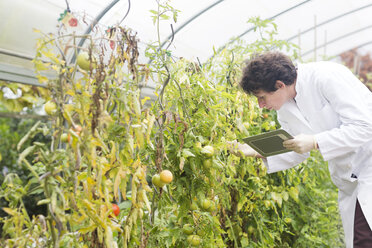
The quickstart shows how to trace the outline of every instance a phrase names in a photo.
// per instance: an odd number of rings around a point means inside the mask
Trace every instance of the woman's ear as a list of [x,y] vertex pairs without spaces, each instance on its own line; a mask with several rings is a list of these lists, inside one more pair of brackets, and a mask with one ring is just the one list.
[[285,85],[282,81],[278,80],[277,80],[275,84],[276,89],[279,89],[285,87]]

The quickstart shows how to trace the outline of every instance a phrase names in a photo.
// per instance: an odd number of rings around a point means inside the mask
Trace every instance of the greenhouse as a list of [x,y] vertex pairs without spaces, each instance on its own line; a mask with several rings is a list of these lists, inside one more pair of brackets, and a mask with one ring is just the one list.
[[259,0],[84,0],[0,0],[0,121],[0,247],[106,248],[111,247],[218,247],[239,248],[331,247],[364,248],[372,245],[372,0]]

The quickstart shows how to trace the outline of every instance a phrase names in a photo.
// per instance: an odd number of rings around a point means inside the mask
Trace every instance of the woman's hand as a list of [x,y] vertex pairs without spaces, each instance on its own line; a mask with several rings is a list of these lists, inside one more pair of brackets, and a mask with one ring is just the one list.
[[252,157],[257,157],[261,158],[263,157],[259,154],[247,144],[242,144],[236,141],[236,140],[234,141],[227,141],[228,145],[229,146],[227,146],[230,152],[235,155],[241,157],[245,156]]
[[311,135],[310,135],[301,134],[296,136],[292,139],[287,140],[283,142],[283,146],[288,149],[292,150],[300,154],[309,152],[314,149],[317,149],[318,147],[317,143],[315,139],[315,136]]

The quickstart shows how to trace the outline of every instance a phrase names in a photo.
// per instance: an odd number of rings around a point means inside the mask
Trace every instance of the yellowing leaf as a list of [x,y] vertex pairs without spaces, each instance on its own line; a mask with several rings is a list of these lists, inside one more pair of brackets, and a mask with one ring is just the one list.
[[106,226],[105,233],[105,241],[106,247],[112,247],[114,248],[118,246],[116,244],[116,246],[114,245],[113,234],[110,226]]
[[182,156],[180,159],[179,169],[182,171],[183,171],[185,160],[184,156],[183,158]]
[[33,61],[36,69],[38,71],[48,70],[48,66],[50,65],[49,63],[45,63],[41,61],[37,60],[35,60]]
[[96,184],[95,180],[90,177],[88,177],[87,180],[88,184],[91,185],[95,185]]
[[127,53],[125,52],[123,52],[123,55],[126,60],[130,60],[130,59]]
[[68,90],[64,93],[71,96],[75,96],[75,91],[74,91],[71,89]]
[[82,234],[90,233],[94,231],[97,227],[95,224],[93,224],[89,226],[84,228],[80,228],[78,231]]
[[147,97],[145,97],[141,100],[141,104],[144,105],[147,101],[148,100],[152,99],[151,98],[146,96]]
[[112,164],[117,160],[116,155],[116,145],[114,141],[110,141],[111,147],[110,156],[109,154],[110,163]]
[[54,177],[61,183],[66,183],[66,182],[61,176],[57,175]]
[[118,194],[119,186],[121,181],[121,177],[122,169],[120,168],[115,178],[114,184],[113,188],[114,186],[114,198],[118,200]]
[[17,214],[16,210],[9,208],[3,207],[5,208],[2,208],[4,212],[5,212],[10,215],[12,215],[12,216]]
[[146,207],[150,214],[151,214],[151,208],[150,203],[149,201],[145,190],[141,190],[140,194],[142,199],[144,202]]
[[39,82],[42,83],[47,83],[48,82],[48,78],[47,77],[40,75],[38,75],[36,76]]
[[81,181],[85,181],[87,177],[87,172],[82,172],[82,173],[78,175],[78,180]]
[[37,102],[37,98],[31,95],[27,94],[23,96],[22,95],[21,99],[27,102],[31,103],[35,103]]

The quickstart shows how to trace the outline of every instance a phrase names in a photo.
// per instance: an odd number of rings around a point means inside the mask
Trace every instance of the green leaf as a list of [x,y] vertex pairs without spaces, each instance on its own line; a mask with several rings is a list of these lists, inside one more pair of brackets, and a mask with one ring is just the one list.
[[299,193],[298,188],[292,187],[289,189],[289,194],[291,198],[297,202],[299,201]]
[[272,198],[279,206],[280,208],[282,205],[282,198],[281,194],[275,192],[271,192],[271,196]]
[[38,206],[48,204],[51,202],[51,199],[47,198],[48,199],[44,199],[37,202],[37,204]]
[[182,156],[186,158],[191,157],[195,157],[195,155],[188,149],[183,149],[182,152],[183,155]]
[[160,16],[162,20],[166,20],[170,19],[170,16],[163,14]]

